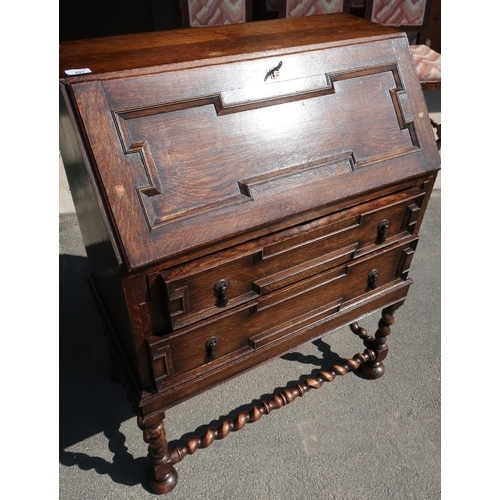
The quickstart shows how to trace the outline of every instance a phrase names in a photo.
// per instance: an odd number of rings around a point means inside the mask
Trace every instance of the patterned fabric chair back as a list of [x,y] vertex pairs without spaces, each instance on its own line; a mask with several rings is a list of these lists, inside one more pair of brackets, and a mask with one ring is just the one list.
[[199,27],[229,24],[244,23],[250,21],[252,12],[251,5],[251,0],[181,0],[181,7],[183,23],[183,27]]
[[280,13],[282,17],[299,17],[335,13],[345,11],[347,11],[350,0],[284,0],[285,6]]
[[441,89],[441,54],[435,51],[426,45],[421,44],[419,45],[411,45],[410,48],[414,62],[417,74],[419,78],[422,88],[428,90]]
[[366,18],[374,22],[388,26],[422,29],[426,27],[430,11],[430,0],[367,0]]

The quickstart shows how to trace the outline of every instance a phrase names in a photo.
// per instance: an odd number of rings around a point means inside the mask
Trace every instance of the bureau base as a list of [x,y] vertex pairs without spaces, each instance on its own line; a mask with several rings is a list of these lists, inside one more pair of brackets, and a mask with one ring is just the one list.
[[[201,435],[189,438],[183,444],[169,448],[164,424],[165,410],[158,411],[148,414],[143,410],[148,407],[134,393],[134,383],[131,379],[131,373],[116,340],[116,333],[103,305],[98,292],[90,276],[89,285],[106,328],[114,374],[120,373],[121,382],[125,386],[132,409],[137,417],[137,425],[142,432],[144,441],[148,446],[148,454],[152,469],[150,484],[152,491],[157,494],[165,494],[173,490],[178,481],[178,474],[174,466],[189,455],[200,449],[210,446],[214,441],[223,439],[231,433],[242,429],[246,424],[258,421],[262,416],[291,403],[298,397],[302,397],[312,389],[318,389],[326,382],[333,382],[337,376],[343,376],[354,370],[360,370],[367,379],[379,379],[385,372],[385,360],[389,351],[387,338],[391,333],[395,311],[404,304],[407,292],[412,280],[408,279],[387,297],[383,294],[372,302],[372,307],[378,307],[381,299],[394,301],[383,307],[377,330],[372,338],[357,321],[352,321],[348,314],[340,314],[338,319],[344,320],[336,329],[349,324],[351,331],[363,341],[365,350],[315,375],[311,374],[303,383],[298,382],[293,388],[280,391],[275,390],[272,397],[261,402],[248,411],[242,411],[234,418],[221,418],[222,422],[217,428],[211,427]],[[316,335],[315,328],[311,328],[309,332],[311,340],[321,337]],[[321,324],[322,330],[331,330],[329,322]],[[363,317],[375,312],[372,310]]]

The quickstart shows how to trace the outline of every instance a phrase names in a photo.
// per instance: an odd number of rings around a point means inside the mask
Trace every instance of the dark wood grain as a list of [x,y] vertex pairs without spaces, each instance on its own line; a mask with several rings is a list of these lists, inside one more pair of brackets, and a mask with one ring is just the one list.
[[[432,138],[423,97],[417,82],[405,37],[369,42],[369,38],[357,40],[367,51],[347,45],[280,56],[283,66],[277,82],[264,83],[264,75],[276,60],[264,56],[256,60],[229,63],[214,69],[212,65],[172,71],[123,78],[122,73],[107,81],[65,82],[63,89],[72,95],[96,163],[109,165],[100,178],[127,264],[133,270],[167,257],[175,258],[197,250],[210,254],[213,246],[244,234],[257,236],[263,229],[276,231],[283,220],[292,217],[305,221],[316,211],[367,192],[377,177],[377,184],[396,185],[405,179],[438,168],[439,157],[420,145]],[[326,94],[312,91],[310,86],[329,89]],[[394,61],[395,45],[401,54],[397,65]],[[193,85],[192,81],[203,82],[203,86]]]
[[[393,310],[405,301],[412,281],[409,273],[419,237],[419,230],[439,167],[440,160],[419,82],[414,70],[406,38],[401,33],[342,13],[222,27],[122,36],[61,44],[60,70],[61,112],[61,150],[92,272],[90,281],[120,373],[148,446],[153,472],[152,489],[163,494],[174,488],[178,477],[173,465],[186,455],[228,434],[324,381],[363,365],[366,376],[376,379],[384,373]],[[365,343],[366,352],[254,410],[175,449],[169,451],[163,421],[166,409],[294,348],[350,323]],[[364,316],[382,310],[382,319],[373,338],[355,323]],[[63,70],[89,67],[92,73],[66,77]]]
[[300,46],[318,47],[324,44],[335,44],[350,43],[358,38],[374,38],[394,35],[399,36],[400,32],[395,29],[373,24],[354,16],[337,14],[330,16],[317,16],[298,19],[287,19],[260,21],[244,24],[189,30],[182,29],[63,42],[60,45],[60,78],[66,78],[65,69],[91,68],[93,75],[126,71],[133,72],[142,68],[160,67],[174,64],[185,67],[194,61],[212,60],[223,63],[225,59],[241,60],[247,56],[259,57],[258,52],[277,52]]

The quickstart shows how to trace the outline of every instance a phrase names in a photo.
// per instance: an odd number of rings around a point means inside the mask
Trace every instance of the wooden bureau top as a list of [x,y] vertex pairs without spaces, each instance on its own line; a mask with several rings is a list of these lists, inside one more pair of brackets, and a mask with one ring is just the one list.
[[241,59],[244,54],[263,53],[270,54],[274,52],[286,53],[288,49],[310,45],[311,49],[319,48],[323,45],[332,46],[347,42],[351,44],[357,39],[365,41],[383,36],[393,35],[398,37],[405,36],[400,31],[370,22],[348,14],[336,14],[264,21],[232,25],[142,33],[64,42],[60,44],[60,79],[67,78],[66,70],[88,68],[93,72],[89,75],[85,75],[85,79],[92,79],[92,75],[122,71],[136,71],[140,69],[168,65],[184,65],[196,60],[214,59],[218,62],[236,57]]
[[404,34],[343,13],[216,27],[130,35],[65,43],[61,45],[61,70],[88,68],[92,72],[60,79],[60,86],[81,137],[85,137],[88,169],[94,181],[96,196],[108,210],[105,215],[129,270],[152,265],[165,265],[209,253],[369,199],[371,192],[396,189],[403,181],[439,169],[439,157],[430,126],[426,106]]

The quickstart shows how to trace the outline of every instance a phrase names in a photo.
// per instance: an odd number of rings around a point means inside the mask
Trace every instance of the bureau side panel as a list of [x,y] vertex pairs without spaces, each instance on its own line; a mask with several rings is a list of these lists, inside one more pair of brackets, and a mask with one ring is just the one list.
[[[70,97],[65,93],[65,88],[61,85],[60,92],[60,117],[59,122],[60,150],[78,220],[92,275],[93,285],[101,300],[102,312],[113,322],[115,331],[121,332],[119,342],[126,352],[129,363],[135,373],[138,373],[131,326],[120,273],[120,268],[122,261],[110,228],[103,214],[105,210],[92,176],[92,171],[88,160],[84,155],[85,148],[78,132],[78,126],[71,108]],[[112,297],[114,300],[104,300],[103,297]]]

